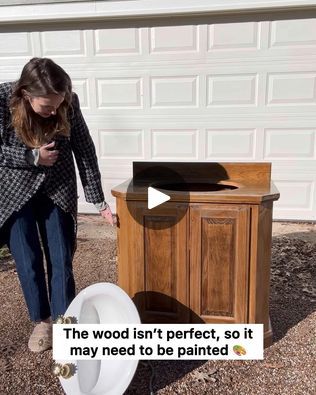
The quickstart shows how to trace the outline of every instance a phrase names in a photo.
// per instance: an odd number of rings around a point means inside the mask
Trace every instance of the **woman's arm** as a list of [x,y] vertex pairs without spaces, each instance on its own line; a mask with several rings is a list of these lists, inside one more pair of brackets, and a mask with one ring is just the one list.
[[110,207],[104,200],[104,196],[101,183],[101,175],[99,170],[95,148],[94,144],[80,109],[79,100],[76,94],[74,94],[73,105],[73,114],[71,120],[71,132],[70,141],[72,149],[74,153],[84,191],[86,200],[87,202],[94,203],[96,207],[100,212],[101,216],[107,220],[112,226],[114,222]]
[[95,147],[87,126],[80,109],[78,96],[74,93],[73,104],[73,113],[70,120],[71,122],[71,131],[70,142],[75,157],[84,191],[85,195],[86,201],[92,203],[100,203],[104,201],[104,196],[101,183],[101,176],[98,165]]

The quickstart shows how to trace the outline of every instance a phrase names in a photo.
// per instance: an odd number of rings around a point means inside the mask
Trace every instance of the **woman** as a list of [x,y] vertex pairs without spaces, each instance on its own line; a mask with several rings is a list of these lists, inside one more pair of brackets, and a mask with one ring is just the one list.
[[[112,213],[104,198],[94,145],[80,110],[78,98],[72,91],[71,79],[65,71],[51,60],[46,58],[33,58],[24,66],[20,79],[13,83],[0,83],[0,228],[2,239],[6,242],[15,261],[22,289],[31,320],[37,323],[28,343],[30,350],[37,352],[43,351],[51,347],[52,337],[52,321],[65,312],[75,295],[75,286],[72,268],[72,260],[75,249],[77,204],[77,189],[73,153],[75,157],[87,202],[94,203],[104,218],[113,225]],[[47,267],[48,291],[46,285],[41,240]]]

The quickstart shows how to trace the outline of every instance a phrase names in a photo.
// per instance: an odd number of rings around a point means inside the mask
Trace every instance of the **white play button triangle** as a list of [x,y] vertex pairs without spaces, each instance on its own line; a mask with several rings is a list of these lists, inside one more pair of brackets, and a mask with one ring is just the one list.
[[169,200],[170,200],[170,196],[161,192],[154,188],[150,187],[148,189],[148,209],[151,209]]

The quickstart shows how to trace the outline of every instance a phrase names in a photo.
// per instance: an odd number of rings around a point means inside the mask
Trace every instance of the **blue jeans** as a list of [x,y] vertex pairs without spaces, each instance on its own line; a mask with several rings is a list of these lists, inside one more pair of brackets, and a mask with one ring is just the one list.
[[[72,262],[75,246],[74,222],[71,216],[56,205],[46,196],[39,192],[24,205],[21,210],[13,213],[5,225],[8,236],[8,246],[15,261],[18,275],[31,320],[36,321],[43,320],[51,316],[54,321],[58,315],[64,314],[75,295],[75,285],[72,267]],[[45,257],[47,268],[48,293],[47,290],[42,250],[40,240],[40,236]]]

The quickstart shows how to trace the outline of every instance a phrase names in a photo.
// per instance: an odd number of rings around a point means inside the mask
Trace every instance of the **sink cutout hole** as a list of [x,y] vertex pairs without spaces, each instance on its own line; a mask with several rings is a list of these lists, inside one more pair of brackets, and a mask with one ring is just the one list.
[[157,184],[153,187],[174,191],[199,192],[211,192],[216,191],[231,190],[238,189],[238,187],[236,186],[225,184],[208,183],[202,182],[189,182],[187,183],[165,183]]

